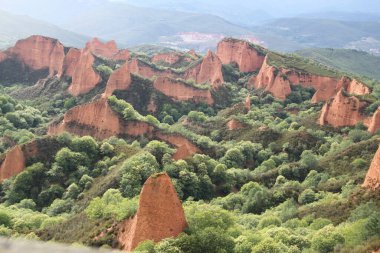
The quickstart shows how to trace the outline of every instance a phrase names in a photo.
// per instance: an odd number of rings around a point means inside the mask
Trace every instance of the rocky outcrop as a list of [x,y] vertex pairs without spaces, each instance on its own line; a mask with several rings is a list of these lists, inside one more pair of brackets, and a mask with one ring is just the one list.
[[319,120],[319,125],[330,125],[334,127],[351,126],[355,125],[359,122],[365,119],[361,114],[362,109],[366,106],[366,103],[360,101],[357,97],[353,96],[349,96],[345,95],[343,89],[341,89],[332,100],[328,102],[323,106],[321,114]]
[[114,40],[105,43],[101,42],[98,38],[93,38],[91,41],[86,44],[86,48],[87,48],[94,54],[100,57],[102,57],[115,60],[123,60],[125,61],[129,59],[130,55],[129,51],[127,50],[123,50],[119,51],[116,44]]
[[161,92],[167,96],[179,101],[187,101],[202,102],[211,105],[214,103],[210,90],[206,89],[198,89],[187,84],[182,81],[179,81],[171,78],[165,77],[158,77],[154,82],[153,86],[157,90]]
[[181,59],[181,55],[178,53],[172,52],[170,53],[162,53],[154,55],[151,59],[152,62],[155,63],[161,63],[161,62],[165,63],[169,65],[172,65],[176,63]]
[[348,94],[362,95],[370,93],[370,89],[364,84],[354,79],[354,80],[347,77],[343,77],[339,80],[335,78],[331,77],[315,75],[310,73],[302,72],[294,70],[283,69],[272,66],[268,63],[268,57],[266,57],[258,75],[251,78],[248,85],[249,87],[253,87],[257,89],[263,89],[273,94],[277,98],[283,100],[291,93],[291,89],[290,85],[297,85],[314,88],[316,91],[311,101],[314,103],[325,101],[335,96],[335,95],[339,90],[344,89]]
[[108,99],[104,97],[103,98],[87,104],[74,107],[67,112],[62,120],[58,122],[53,122],[48,128],[48,135],[57,135],[66,132],[82,136],[89,135],[99,139],[106,139],[113,136],[117,136],[122,137],[127,136],[131,136],[135,137],[143,135],[151,139],[156,138],[167,142],[177,148],[177,152],[173,156],[174,159],[183,159],[196,153],[200,153],[200,150],[186,138],[178,134],[167,134],[163,133],[158,129],[151,125],[143,121],[134,120],[126,121],[119,117],[117,113],[113,111],[108,103]]
[[209,50],[207,54],[204,58],[201,63],[197,65],[192,68],[190,68],[184,73],[183,78],[187,80],[190,79],[194,80],[197,83],[207,83],[211,84],[214,89],[222,85],[224,82],[222,71],[222,63],[218,57],[213,53]]
[[21,149],[18,145],[13,148],[7,153],[5,158],[0,167],[0,181],[2,181],[20,173],[21,172],[25,169],[25,159],[24,154]]
[[250,79],[249,82],[249,86],[258,89],[263,89],[273,94],[276,98],[284,100],[291,92],[290,83],[286,76],[281,73],[281,72],[274,67],[268,64],[267,57],[265,60],[257,76]]
[[372,117],[368,120],[369,122],[367,126],[368,126],[368,131],[371,133],[375,133],[379,128],[380,130],[380,108],[378,108]]
[[375,189],[380,187],[380,147],[379,147],[372,161],[369,169],[366,175],[365,180],[363,184],[364,187],[369,187],[367,188]]
[[8,57],[6,53],[1,51],[0,52],[0,62],[1,62],[7,59]]
[[128,63],[126,63],[123,65],[118,69],[113,72],[109,78],[108,82],[107,83],[105,93],[102,95],[105,97],[111,96],[115,90],[127,90],[129,87],[132,81]]
[[[17,41],[14,47],[11,48],[4,52],[3,53],[1,58],[13,58],[19,61],[27,67],[32,70],[37,70],[48,69],[51,76],[61,73],[64,59],[65,56],[64,47],[58,40],[46,37],[40,36],[35,35],[25,39]],[[7,54],[7,57],[3,56]]]
[[155,69],[151,66],[150,66],[146,63],[136,58],[133,58],[129,64],[130,71],[131,73],[139,75],[145,78],[152,79],[150,78],[162,76],[171,77],[176,77],[177,75],[171,71],[169,70],[165,70]]
[[74,48],[70,48],[67,54],[64,59],[63,66],[63,70],[61,74],[60,72],[60,76],[66,76],[73,77],[76,67],[80,59],[81,55],[81,50]]
[[173,156],[173,159],[178,160],[187,158],[195,154],[200,152],[199,148],[186,138],[178,134],[165,134],[160,132],[156,132],[156,137],[171,144],[176,147],[176,151]]
[[138,244],[146,240],[151,240],[155,242],[158,242],[166,238],[175,237],[179,235],[188,226],[185,217],[184,210],[169,176],[166,174],[158,174],[150,177],[145,183],[140,194],[139,202],[139,206],[136,214],[133,218],[126,221],[121,224],[117,237],[119,243],[124,250],[131,251],[136,248]]
[[71,95],[76,96],[87,93],[98,85],[102,80],[99,74],[93,69],[93,65],[95,61],[95,58],[92,53],[88,48],[86,48],[81,50],[81,54],[79,59],[75,67],[72,77],[72,82],[68,90]]
[[240,40],[230,39],[225,39],[218,43],[217,50],[217,54],[223,64],[228,64],[235,63],[238,65],[240,72],[252,72],[260,69],[264,61],[265,55],[253,47],[249,42]]
[[242,123],[235,119],[231,119],[231,120],[227,122],[227,129],[230,131],[242,129],[245,127]]
[[249,94],[246,98],[244,103],[246,111],[249,112],[251,108],[251,99]]

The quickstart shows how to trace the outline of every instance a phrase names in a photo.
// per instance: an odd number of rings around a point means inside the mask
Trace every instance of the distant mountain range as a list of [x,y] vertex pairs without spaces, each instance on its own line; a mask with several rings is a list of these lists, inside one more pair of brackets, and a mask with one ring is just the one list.
[[84,43],[90,38],[85,36],[66,30],[54,25],[25,16],[11,14],[0,10],[0,48],[6,48],[14,44],[18,39],[27,37],[34,34],[42,34],[50,37],[57,38],[61,41],[68,46],[83,47]]

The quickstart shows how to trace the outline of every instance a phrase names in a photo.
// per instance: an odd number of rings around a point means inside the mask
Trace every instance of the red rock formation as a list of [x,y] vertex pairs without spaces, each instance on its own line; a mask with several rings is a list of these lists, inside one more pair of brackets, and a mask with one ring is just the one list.
[[250,95],[248,95],[245,100],[245,103],[244,103],[246,111],[249,112],[251,108],[251,100]]
[[240,122],[235,119],[231,119],[233,120],[228,121],[227,125],[227,129],[231,131],[234,130],[243,129],[244,127],[244,125]]
[[130,56],[130,54],[129,50],[125,49],[124,49],[122,50],[121,50],[112,57],[113,60],[120,61],[125,61],[129,60]]
[[313,87],[316,91],[311,101],[314,103],[326,101],[334,96],[340,89],[344,89],[348,92],[346,93],[360,95],[367,94],[371,91],[366,85],[355,80],[351,80],[349,77],[344,77],[340,80],[330,77],[314,75],[309,73],[301,72],[293,70],[279,69],[268,64],[268,58],[266,57],[258,75],[250,79],[248,86],[266,90],[266,91],[270,92],[277,98],[283,100],[291,93],[290,85],[300,85],[304,87]]
[[147,123],[142,121],[126,121],[120,118],[118,114],[112,110],[108,103],[107,98],[102,98],[98,100],[84,105],[77,106],[73,108],[66,113],[62,121],[50,125],[48,129],[48,135],[57,135],[66,131],[70,133],[82,136],[89,135],[99,139],[105,139],[114,136],[134,136],[147,135],[150,139],[155,137],[167,142],[178,148],[173,157],[175,159],[183,159],[196,153],[200,153],[199,149],[187,139],[181,135],[161,133],[158,129]]
[[290,81],[283,75],[275,67],[271,66],[267,63],[267,59],[266,57],[257,77],[250,78],[248,86],[258,89],[263,89],[273,94],[277,98],[284,100],[291,92]]
[[64,59],[63,66],[63,73],[60,74],[63,75],[71,77],[73,76],[78,62],[81,56],[81,52],[79,49],[71,48],[70,49]]
[[4,52],[0,51],[0,62],[1,62],[8,58],[8,55]]
[[86,44],[86,48],[87,48],[94,54],[98,56],[103,57],[110,59],[117,60],[128,60],[130,56],[130,54],[128,50],[123,50],[119,51],[116,44],[114,40],[104,43],[99,40],[99,39],[95,38]]
[[139,207],[137,212],[133,219],[128,220],[121,224],[117,239],[124,250],[131,251],[138,246],[138,244],[146,240],[151,240],[155,242],[159,242],[163,239],[177,236],[188,226],[185,217],[184,210],[169,176],[166,174],[158,174],[150,177],[145,183],[140,194]]
[[107,83],[105,93],[102,95],[105,97],[111,96],[115,90],[127,90],[129,87],[132,81],[128,63],[126,63],[118,69],[113,72],[109,78],[108,82]]
[[369,123],[367,124],[368,128],[368,131],[371,133],[375,133],[379,128],[380,130],[380,107],[379,107],[374,114],[369,120],[368,118]]
[[0,168],[0,182],[13,176],[16,175],[24,170],[25,166],[25,158],[20,146],[16,146],[10,150],[6,155],[5,159],[1,165]]
[[319,124],[324,125],[330,124],[334,127],[351,126],[355,125],[359,122],[364,120],[364,118],[360,113],[363,108],[366,104],[363,102],[359,101],[359,99],[353,96],[350,97],[343,94],[343,90],[340,90],[334,98],[330,101],[325,104],[322,110],[319,120]]
[[223,84],[224,81],[222,71],[222,63],[218,57],[213,53],[209,50],[207,54],[202,61],[202,63],[194,67],[187,70],[184,74],[184,79],[192,79],[198,83],[210,83],[214,88],[218,87]]
[[176,134],[171,135],[158,132],[157,131],[156,136],[156,137],[173,145],[177,147],[177,149],[173,156],[173,159],[178,160],[187,158],[195,154],[200,152],[199,148],[197,147],[191,142],[186,138],[180,135],[174,135]]
[[176,100],[182,101],[186,101],[191,100],[197,102],[202,102],[211,105],[214,103],[210,90],[206,89],[198,89],[190,86],[181,81],[179,81],[166,77],[158,77],[153,84],[154,88],[166,95]]
[[169,70],[162,70],[154,69],[150,66],[138,59],[134,58],[129,64],[130,70],[131,73],[139,75],[145,78],[146,78],[150,79],[154,77],[164,76],[169,77],[173,77],[177,76]]
[[12,177],[18,174],[24,170],[26,165],[26,160],[37,155],[38,149],[36,141],[32,141],[22,145],[17,145],[7,152],[3,161],[0,166],[0,182],[4,180]]
[[89,49],[86,48],[81,50],[81,55],[77,64],[76,64],[74,72],[72,78],[72,82],[68,90],[71,95],[76,96],[87,93],[94,88],[101,82],[101,78],[99,74],[93,69],[93,65],[95,61],[94,57]]
[[262,65],[264,61],[265,56],[259,52],[246,41],[237,40],[229,39],[225,39],[218,43],[217,54],[223,64],[227,64],[234,63],[238,64],[239,70],[242,72],[252,72],[258,70]]
[[363,186],[366,187],[373,189],[379,188],[380,184],[380,146],[373,159],[364,181]]
[[35,35],[25,39],[17,41],[14,47],[8,49],[5,53],[9,57],[13,57],[17,59],[28,67],[33,70],[49,69],[49,74],[52,76],[58,74],[62,72],[62,68],[65,55],[63,46],[58,40],[41,36],[37,36]]
[[172,65],[176,63],[181,59],[181,55],[177,53],[173,52],[171,53],[163,53],[154,55],[151,60],[154,63],[158,63],[162,62],[166,63],[170,65]]

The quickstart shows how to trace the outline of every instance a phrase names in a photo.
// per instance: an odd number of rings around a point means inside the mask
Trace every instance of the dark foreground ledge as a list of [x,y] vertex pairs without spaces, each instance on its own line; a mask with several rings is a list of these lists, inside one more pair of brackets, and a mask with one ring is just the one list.
[[23,240],[16,240],[0,237],[0,253],[121,253],[121,251],[100,249],[92,248],[70,246],[54,243]]

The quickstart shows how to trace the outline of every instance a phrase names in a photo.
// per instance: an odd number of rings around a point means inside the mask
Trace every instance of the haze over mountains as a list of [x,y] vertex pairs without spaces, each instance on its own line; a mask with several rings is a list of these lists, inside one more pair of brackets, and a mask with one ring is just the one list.
[[[16,39],[22,38],[30,34],[19,33],[24,29],[11,29],[17,25],[27,27],[29,33],[40,34],[59,38],[70,45],[81,46],[85,36],[92,37],[98,37],[109,40],[114,39],[121,47],[129,47],[144,44],[152,44],[183,49],[189,49],[193,48],[199,51],[215,48],[217,42],[224,37],[230,36],[243,38],[262,45],[271,49],[285,52],[314,47],[323,48],[327,47],[363,50],[375,55],[380,55],[380,14],[375,11],[380,9],[380,2],[371,0],[361,1],[344,1],[340,0],[328,1],[285,1],[280,5],[273,1],[258,1],[253,2],[240,0],[233,2],[229,1],[173,0],[156,1],[150,0],[139,1],[129,0],[96,0],[86,1],[78,0],[56,1],[39,0],[33,1],[33,6],[29,5],[27,0],[18,0],[12,1],[0,0],[0,8],[11,13],[27,15],[34,19],[42,20],[60,27],[64,29],[54,29],[60,32],[52,35],[46,23],[44,28],[33,26],[27,24],[40,21],[28,22],[25,17],[6,15],[0,21],[2,27],[11,27],[7,30],[2,30],[0,47],[5,47],[14,43]],[[84,36],[70,34],[70,39],[67,31],[62,30],[67,30]]]

